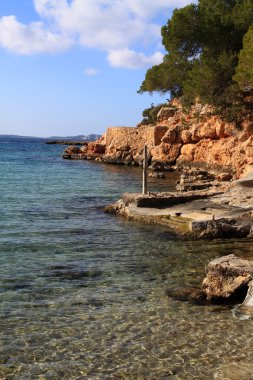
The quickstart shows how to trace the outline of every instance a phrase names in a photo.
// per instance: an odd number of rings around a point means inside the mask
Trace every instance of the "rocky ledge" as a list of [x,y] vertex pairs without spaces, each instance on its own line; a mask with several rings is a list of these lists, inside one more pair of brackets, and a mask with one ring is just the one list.
[[[189,189],[189,183],[187,186],[187,191],[167,192],[159,193],[149,193],[145,195],[137,193],[126,193],[116,203],[105,208],[106,212],[126,217],[130,220],[133,220],[164,225],[173,233],[187,238],[216,238],[253,237],[253,188],[251,185],[252,174],[247,173],[253,173],[253,164],[245,170],[245,174],[240,180],[231,182],[221,182],[216,180],[206,183],[204,179],[203,186],[208,184],[207,188],[195,190]],[[183,184],[179,182],[179,185],[182,189]]]

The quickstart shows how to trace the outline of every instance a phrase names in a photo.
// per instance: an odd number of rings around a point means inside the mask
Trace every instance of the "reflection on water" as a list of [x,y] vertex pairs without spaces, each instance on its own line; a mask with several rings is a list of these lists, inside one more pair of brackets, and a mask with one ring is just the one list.
[[252,375],[253,333],[252,318],[242,320],[231,307],[200,306],[167,297],[167,288],[199,286],[203,278],[206,264],[213,258],[231,253],[253,260],[252,241],[240,240],[221,240],[206,242],[173,240],[164,227],[146,226],[105,214],[100,210],[100,206],[113,201],[124,191],[138,191],[140,169],[101,165],[87,162],[64,162],[58,158],[59,150],[57,146],[42,146],[38,144],[34,160],[22,160],[30,153],[24,145],[18,160],[8,160],[8,149],[0,158],[3,162],[2,167],[8,179],[0,183],[2,206],[0,236],[1,247],[0,262],[0,335],[0,377],[10,380],[49,379],[104,379],[153,379],[250,379]]

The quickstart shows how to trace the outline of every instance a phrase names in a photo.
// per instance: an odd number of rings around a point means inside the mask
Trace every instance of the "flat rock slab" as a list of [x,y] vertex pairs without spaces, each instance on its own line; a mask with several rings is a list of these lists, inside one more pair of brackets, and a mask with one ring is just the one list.
[[106,212],[120,215],[126,217],[130,220],[166,225],[171,231],[178,235],[195,238],[244,238],[253,236],[253,189],[242,188],[233,183],[228,185],[215,186],[211,189],[185,192],[173,192],[149,193],[144,195],[140,193],[125,193],[118,202],[105,208]]

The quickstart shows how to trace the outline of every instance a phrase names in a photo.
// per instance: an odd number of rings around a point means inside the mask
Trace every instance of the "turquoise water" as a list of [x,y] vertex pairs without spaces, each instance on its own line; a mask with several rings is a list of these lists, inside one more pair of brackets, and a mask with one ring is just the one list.
[[[139,191],[141,187],[141,172],[139,168],[129,168],[106,165],[85,161],[66,161],[61,159],[62,146],[46,145],[42,142],[26,140],[11,141],[0,139],[0,168],[1,172],[0,193],[0,359],[0,379],[12,380],[47,379],[134,379],[249,379],[253,378],[252,358],[253,354],[253,321],[236,318],[231,307],[199,306],[169,298],[165,292],[169,288],[199,285],[203,278],[206,264],[213,258],[230,253],[253,259],[252,241],[234,241],[187,242],[173,239],[165,228],[131,222],[103,213],[102,207],[114,201],[125,191]],[[172,190],[175,183],[176,177],[172,173],[167,180],[150,180],[151,190]]]

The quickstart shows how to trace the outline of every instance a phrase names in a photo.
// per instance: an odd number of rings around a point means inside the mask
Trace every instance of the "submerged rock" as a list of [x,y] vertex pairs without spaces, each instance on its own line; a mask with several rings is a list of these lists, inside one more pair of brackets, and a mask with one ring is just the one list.
[[184,301],[189,302],[200,305],[205,305],[207,301],[206,299],[206,295],[202,289],[194,287],[183,287],[181,288],[177,288],[167,289],[166,293],[168,297],[179,301],[186,302]]
[[48,277],[57,278],[64,281],[71,281],[76,280],[80,281],[85,280],[94,280],[102,276],[102,271],[98,270],[88,269],[83,269],[78,266],[70,266],[62,264],[55,264],[57,265],[52,265],[47,268],[47,272],[45,273],[45,277]]

